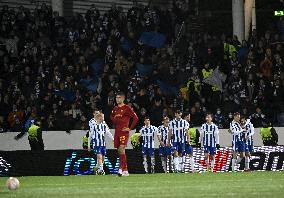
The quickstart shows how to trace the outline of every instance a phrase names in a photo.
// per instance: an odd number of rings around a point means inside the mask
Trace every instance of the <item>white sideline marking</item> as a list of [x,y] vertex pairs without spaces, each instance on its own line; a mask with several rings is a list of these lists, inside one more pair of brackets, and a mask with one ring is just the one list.
[[[74,184],[63,183],[61,184],[35,184],[32,186],[78,186],[78,183]],[[214,180],[214,182],[236,182],[247,181],[245,180],[237,180],[233,179],[231,180]],[[123,181],[120,183],[127,184],[131,184],[148,183],[146,182],[137,182]],[[94,182],[90,182],[86,183],[80,183],[80,185],[97,185],[100,183]],[[265,179],[261,180],[257,180],[253,182],[257,183],[261,182],[262,183],[264,181],[272,181],[272,179]],[[163,182],[160,181],[158,182],[159,184],[164,183],[170,183],[167,181]],[[279,180],[284,181],[284,177],[283,179],[277,179],[279,182]],[[197,183],[193,185],[198,185]],[[183,183],[183,181],[180,182],[181,183]],[[202,183],[202,181],[198,181],[200,182]],[[179,182],[175,182],[178,183],[180,183]],[[208,181],[203,181],[206,182]],[[202,185],[203,185],[203,184],[199,184]],[[27,185],[26,187],[28,187]],[[239,187],[241,187],[240,185]]]

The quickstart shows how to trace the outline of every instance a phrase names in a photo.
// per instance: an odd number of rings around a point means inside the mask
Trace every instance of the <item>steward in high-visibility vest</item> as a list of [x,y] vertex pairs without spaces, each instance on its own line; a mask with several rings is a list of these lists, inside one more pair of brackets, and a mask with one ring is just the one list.
[[185,101],[189,101],[188,91],[188,87],[184,87],[180,88],[180,93],[182,97]]
[[261,128],[260,133],[263,141],[263,145],[266,146],[276,146],[278,142],[278,134],[277,134],[275,129],[272,127],[268,127],[270,126]]
[[208,77],[213,73],[213,69],[210,69],[206,68],[208,69],[204,68],[205,69],[202,69],[203,80],[204,79]]
[[199,139],[200,135],[200,133],[197,129],[193,127],[194,128],[189,128],[189,132],[188,130],[190,138],[190,142],[191,146],[196,147],[198,146]]
[[40,122],[33,121],[35,122],[29,127],[28,132],[28,138],[31,149],[32,150],[44,150],[44,145],[42,137],[42,131],[40,127]]
[[187,83],[188,93],[196,92],[199,96],[200,95],[201,89],[201,84],[198,78],[197,80],[190,79],[189,80]]
[[233,56],[237,51],[235,47],[235,46],[232,45],[226,42],[224,44],[224,60],[227,60]]
[[134,150],[138,150],[141,146],[142,145],[141,143],[142,139],[140,133],[135,133],[133,134],[132,134],[130,138],[131,144]]
[[89,130],[82,138],[82,145],[83,149],[88,149],[89,134]]
[[212,91],[215,92],[220,91],[220,89],[216,86],[212,86]]

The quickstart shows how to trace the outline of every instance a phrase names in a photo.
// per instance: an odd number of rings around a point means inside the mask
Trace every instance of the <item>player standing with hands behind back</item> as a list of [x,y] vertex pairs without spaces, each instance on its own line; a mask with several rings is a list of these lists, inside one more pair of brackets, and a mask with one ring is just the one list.
[[88,150],[90,151],[90,146],[91,142],[93,146],[93,151],[94,151],[97,157],[97,165],[96,167],[95,174],[104,175],[103,164],[106,153],[106,148],[105,135],[108,135],[113,141],[113,137],[110,131],[108,126],[105,122],[104,119],[104,115],[101,111],[95,110],[93,114],[94,114],[94,118],[90,120],[89,124],[90,128],[89,133],[90,131],[88,145]]
[[[215,125],[212,121],[212,117],[213,117],[211,113],[207,113],[206,116],[206,123],[204,123],[201,127],[200,142],[204,149],[205,156],[205,160],[207,167],[207,171],[209,171],[213,172],[215,161],[216,147],[218,150],[220,146],[219,143],[219,131],[217,125]],[[209,156],[210,154],[211,164],[211,168],[210,170],[209,160]]]
[[148,167],[147,156],[151,157],[150,158],[151,164],[151,173],[153,173],[155,172],[154,167],[155,167],[154,148],[154,138],[156,133],[158,133],[158,128],[154,126],[151,125],[149,116],[144,118],[144,123],[145,125],[141,128],[139,132],[142,137],[143,141],[142,142],[142,148],[143,162],[144,168],[146,173],[148,173]]
[[[118,172],[118,176],[129,176],[126,159],[125,149],[129,138],[129,133],[136,125],[138,121],[138,118],[136,114],[129,106],[124,103],[125,97],[124,93],[120,92],[116,94],[116,100],[117,106],[115,106],[111,113],[110,117],[115,127],[114,140],[114,147],[117,148],[119,154],[120,162],[120,167]],[[132,119],[132,122],[130,128],[129,125],[130,119]]]

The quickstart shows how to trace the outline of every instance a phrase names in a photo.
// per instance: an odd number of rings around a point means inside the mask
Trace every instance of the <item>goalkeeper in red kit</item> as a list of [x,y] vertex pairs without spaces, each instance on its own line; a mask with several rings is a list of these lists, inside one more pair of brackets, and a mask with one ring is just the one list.
[[[129,137],[129,133],[136,125],[138,121],[138,118],[136,114],[131,108],[131,107],[125,104],[124,105],[125,96],[122,92],[118,92],[116,96],[116,100],[117,106],[114,107],[111,113],[110,117],[113,123],[115,128],[114,139],[114,147],[118,150],[120,161],[120,167],[118,172],[118,176],[129,176],[126,159],[125,149],[127,145]],[[130,127],[129,123],[132,118],[132,122]]]

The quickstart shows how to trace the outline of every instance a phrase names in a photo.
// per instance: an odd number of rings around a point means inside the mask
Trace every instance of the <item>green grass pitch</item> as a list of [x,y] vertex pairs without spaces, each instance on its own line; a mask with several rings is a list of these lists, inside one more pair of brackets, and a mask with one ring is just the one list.
[[0,198],[14,197],[25,198],[77,198],[94,198],[113,197],[117,198],[121,197],[125,198],[136,197],[146,198],[147,197],[169,197],[171,198],[182,197],[240,197],[244,198],[251,197],[266,197],[270,198],[275,197],[284,197],[284,172],[245,172],[241,173],[222,173],[168,174],[151,174],[145,175],[141,174],[137,175],[132,174],[128,177],[118,177],[113,175],[101,176],[57,176],[49,177],[45,176],[37,177],[17,177],[20,181],[21,187],[15,191],[9,191],[5,185],[7,177],[0,177]]

